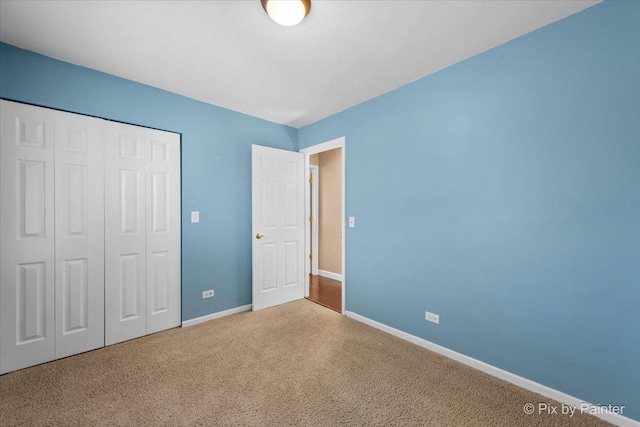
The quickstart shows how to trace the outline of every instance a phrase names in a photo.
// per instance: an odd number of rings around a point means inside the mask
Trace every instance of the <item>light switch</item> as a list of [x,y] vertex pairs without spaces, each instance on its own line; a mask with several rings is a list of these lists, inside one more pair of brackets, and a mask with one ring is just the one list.
[[191,223],[199,223],[199,211],[191,211]]
[[349,217],[349,227],[351,228],[355,228],[355,217],[351,216],[353,217]]

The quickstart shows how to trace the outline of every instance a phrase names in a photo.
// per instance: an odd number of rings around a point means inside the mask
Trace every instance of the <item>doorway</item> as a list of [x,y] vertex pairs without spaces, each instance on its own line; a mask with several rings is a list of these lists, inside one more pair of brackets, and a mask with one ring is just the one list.
[[307,182],[305,194],[305,207],[307,215],[306,228],[306,246],[308,254],[305,270],[306,285],[305,296],[312,301],[344,314],[345,307],[344,288],[344,272],[345,192],[345,137],[337,139],[300,150],[305,156],[305,167]]

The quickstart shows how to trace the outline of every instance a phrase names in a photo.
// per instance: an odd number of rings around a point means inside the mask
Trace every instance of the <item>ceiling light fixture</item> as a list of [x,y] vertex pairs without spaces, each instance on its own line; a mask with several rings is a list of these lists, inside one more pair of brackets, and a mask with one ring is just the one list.
[[271,19],[277,23],[284,26],[292,26],[301,22],[309,13],[311,6],[311,0],[261,0],[262,6]]

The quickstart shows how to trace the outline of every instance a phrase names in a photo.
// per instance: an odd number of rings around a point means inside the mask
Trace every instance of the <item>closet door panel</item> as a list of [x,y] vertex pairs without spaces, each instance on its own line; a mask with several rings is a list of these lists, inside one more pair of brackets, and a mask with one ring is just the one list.
[[107,345],[146,335],[146,206],[145,199],[146,183],[145,164],[147,139],[147,130],[143,128],[106,121],[104,135],[105,165],[105,341]]
[[181,325],[181,286],[180,205],[180,138],[178,134],[153,130],[149,130],[149,140],[147,145],[146,180],[146,221],[147,225],[146,246],[147,274],[147,333],[152,333]]
[[2,100],[0,106],[1,114],[0,137],[0,242],[0,374],[52,360],[54,356],[54,127],[54,115],[51,110]]
[[55,358],[61,358],[104,346],[104,179],[103,120],[75,114],[56,112],[55,145],[55,211],[56,233],[55,247],[56,255],[56,333]]

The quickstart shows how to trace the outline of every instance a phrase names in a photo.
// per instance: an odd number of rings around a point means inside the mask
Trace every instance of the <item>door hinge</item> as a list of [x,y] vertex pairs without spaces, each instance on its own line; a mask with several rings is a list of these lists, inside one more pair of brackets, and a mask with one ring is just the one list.
[[313,258],[312,254],[309,254],[309,259],[312,259]]
[[309,216],[308,220],[309,218],[309,222],[312,222],[313,221],[313,217],[311,216]]
[[313,179],[311,178],[309,178],[309,183],[312,184],[313,184]]

